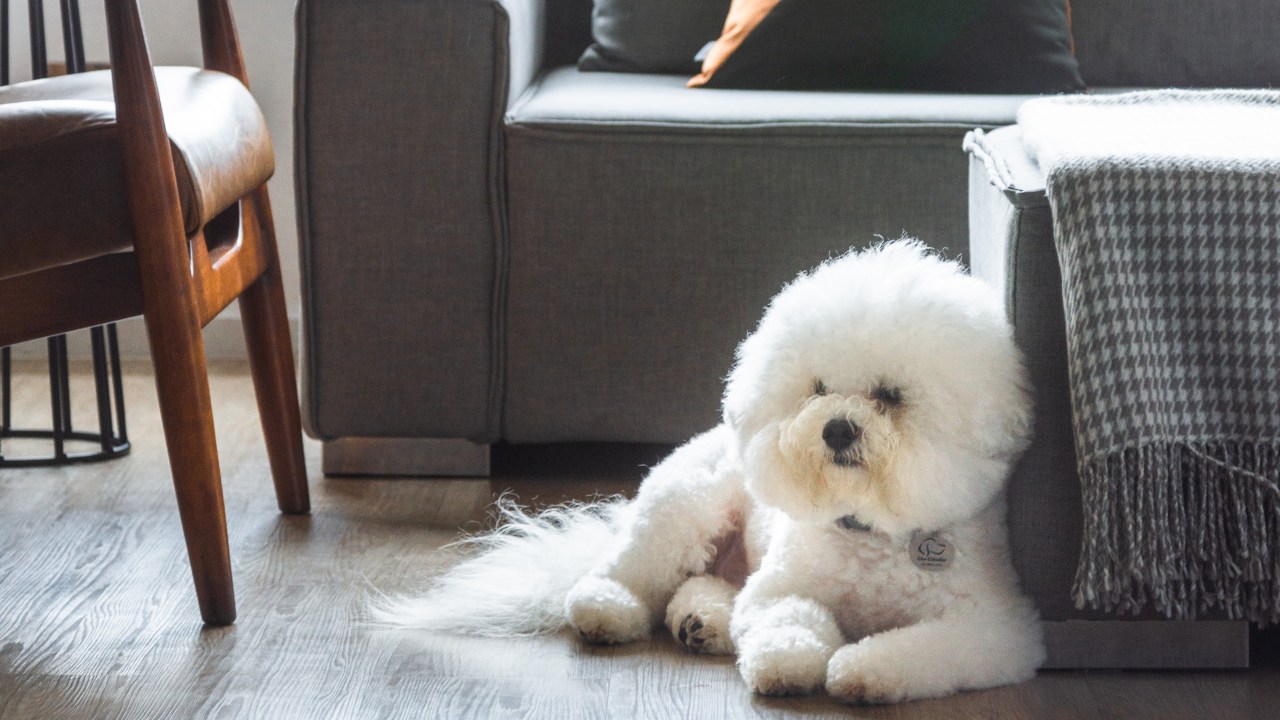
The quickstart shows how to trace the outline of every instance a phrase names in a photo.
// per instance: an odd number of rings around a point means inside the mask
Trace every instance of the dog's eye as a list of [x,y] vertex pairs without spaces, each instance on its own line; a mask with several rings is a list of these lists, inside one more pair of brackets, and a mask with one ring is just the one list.
[[828,394],[829,390],[825,384],[820,380],[815,380],[812,390],[814,395],[819,396],[824,396]]
[[873,390],[870,397],[887,408],[899,407],[903,401],[902,393],[900,388],[884,385],[880,385]]

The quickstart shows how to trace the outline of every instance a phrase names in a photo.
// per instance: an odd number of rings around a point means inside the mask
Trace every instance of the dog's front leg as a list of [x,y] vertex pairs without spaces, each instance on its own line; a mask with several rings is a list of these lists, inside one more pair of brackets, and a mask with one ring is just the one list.
[[875,634],[841,648],[831,657],[825,684],[830,695],[844,702],[877,704],[947,696],[959,690],[979,689],[1018,682],[1032,677],[1044,658],[1040,625],[1031,611],[1006,613],[998,611],[983,612],[979,610],[956,612],[912,625]]
[[644,638],[661,619],[668,602],[687,577],[704,572],[714,555],[714,540],[732,530],[744,509],[744,493],[731,432],[720,426],[691,440],[653,469],[644,481],[622,520],[614,551],[573,586],[565,602],[569,622],[585,640],[598,643],[622,643]]
[[[736,600],[730,626],[731,635],[738,652],[738,667],[746,683],[757,693],[774,696],[812,693],[822,689],[831,657],[845,641],[820,586],[809,587],[795,568],[804,566],[812,558],[788,557],[797,553],[801,544],[789,542],[788,533],[784,529],[772,542],[759,570],[752,575]],[[789,524],[787,520],[778,520],[781,525]]]

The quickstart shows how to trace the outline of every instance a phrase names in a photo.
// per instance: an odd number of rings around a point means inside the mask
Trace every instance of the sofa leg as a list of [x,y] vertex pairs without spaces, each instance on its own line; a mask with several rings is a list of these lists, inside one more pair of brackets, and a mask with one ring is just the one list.
[[325,475],[415,476],[423,477],[488,477],[490,473],[490,445],[460,439],[343,437],[323,442],[322,468]]

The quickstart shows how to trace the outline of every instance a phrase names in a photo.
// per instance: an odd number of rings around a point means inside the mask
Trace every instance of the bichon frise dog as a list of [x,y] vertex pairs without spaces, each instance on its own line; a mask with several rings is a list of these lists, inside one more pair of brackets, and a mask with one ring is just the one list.
[[1031,411],[1023,366],[995,290],[913,241],[901,241],[838,257],[795,279],[770,304],[757,329],[741,345],[724,394],[723,424],[683,445],[648,474],[634,500],[557,508],[530,517],[508,502],[500,529],[475,539],[479,552],[443,575],[424,597],[384,603],[381,618],[402,625],[493,635],[546,632],[569,626],[590,643],[622,643],[644,638],[662,621],[681,645],[698,653],[736,654],[743,679],[765,696],[825,692],[845,702],[882,703],[939,696],[1029,679],[1044,658],[1040,627],[1032,604],[1019,590],[1006,542],[1004,485],[1012,463],[1028,442]]

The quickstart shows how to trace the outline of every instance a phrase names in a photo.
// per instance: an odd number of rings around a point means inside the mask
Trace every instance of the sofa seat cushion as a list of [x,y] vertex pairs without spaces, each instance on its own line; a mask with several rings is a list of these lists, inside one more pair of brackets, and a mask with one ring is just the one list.
[[530,88],[508,113],[506,120],[508,127],[608,132],[624,129],[634,132],[760,133],[780,130],[821,134],[870,130],[885,135],[927,133],[939,129],[967,129],[1011,124],[1021,103],[1034,96],[944,93],[717,90],[685,88],[685,77],[664,75],[582,72],[570,67],[552,70]]

